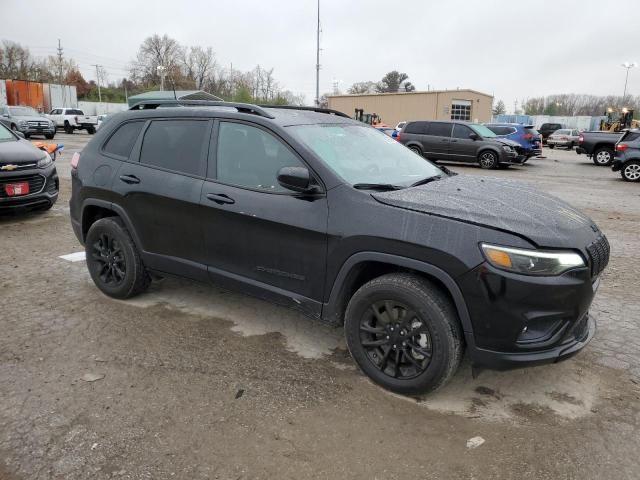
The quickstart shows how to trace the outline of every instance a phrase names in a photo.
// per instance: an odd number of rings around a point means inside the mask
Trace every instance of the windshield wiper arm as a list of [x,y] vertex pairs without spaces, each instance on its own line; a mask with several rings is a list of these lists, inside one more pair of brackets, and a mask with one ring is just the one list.
[[405,188],[405,187],[398,185],[379,183],[357,183],[353,185],[353,188],[360,190],[376,190],[380,191],[399,190]]
[[427,177],[417,181],[410,185],[410,187],[414,187],[426,184],[431,182],[440,180],[442,177],[442,175],[435,175],[433,176]]

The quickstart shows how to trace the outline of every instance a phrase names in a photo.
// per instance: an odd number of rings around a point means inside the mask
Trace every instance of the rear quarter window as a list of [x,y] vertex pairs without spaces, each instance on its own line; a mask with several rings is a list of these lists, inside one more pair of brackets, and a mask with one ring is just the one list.
[[410,122],[404,127],[403,132],[403,133],[412,134],[425,134],[426,132],[426,127],[427,123],[425,122]]
[[128,158],[143,127],[145,121],[136,121],[134,122],[129,122],[122,125],[112,134],[103,147],[103,152],[124,158]]

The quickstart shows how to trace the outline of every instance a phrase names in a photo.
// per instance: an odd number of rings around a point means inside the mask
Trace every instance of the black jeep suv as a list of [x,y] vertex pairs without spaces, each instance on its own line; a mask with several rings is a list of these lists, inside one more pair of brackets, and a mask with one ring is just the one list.
[[76,235],[85,246],[88,269],[97,287],[109,296],[124,299],[143,292],[153,276],[170,274],[205,282],[209,281],[294,308],[316,318],[344,323],[347,344],[355,361],[376,383],[400,393],[426,392],[444,384],[455,372],[465,349],[477,365],[500,368],[559,361],[581,350],[594,335],[595,325],[588,311],[609,256],[607,239],[590,219],[563,202],[524,184],[489,178],[450,174],[372,128],[329,110],[254,106],[219,102],[176,102],[171,109],[150,102],[114,116],[72,161],[71,221]]

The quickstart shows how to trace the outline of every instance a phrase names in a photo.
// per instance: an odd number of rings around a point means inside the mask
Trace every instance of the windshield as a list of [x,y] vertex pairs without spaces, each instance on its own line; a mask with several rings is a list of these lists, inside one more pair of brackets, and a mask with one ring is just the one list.
[[350,184],[387,184],[407,186],[421,179],[444,174],[441,169],[408,149],[390,137],[370,127],[346,124],[313,124],[287,127],[296,138],[303,143],[324,161],[337,175]]
[[497,135],[487,127],[483,125],[479,124],[469,124],[468,126],[474,130],[477,134],[484,138],[493,138],[497,137]]
[[9,107],[10,113],[15,116],[40,116],[40,114],[34,109],[30,107]]
[[0,124],[0,142],[12,141],[16,141],[16,138],[4,125]]

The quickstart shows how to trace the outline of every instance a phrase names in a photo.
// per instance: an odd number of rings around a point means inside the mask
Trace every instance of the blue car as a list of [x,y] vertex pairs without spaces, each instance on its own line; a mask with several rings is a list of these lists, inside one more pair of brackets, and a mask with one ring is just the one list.
[[542,154],[541,141],[541,137],[539,133],[533,125],[526,125],[511,123],[490,123],[485,125],[498,136],[502,138],[506,138],[514,141],[521,145],[522,150],[518,152],[525,156],[525,161],[534,156],[538,156]]

